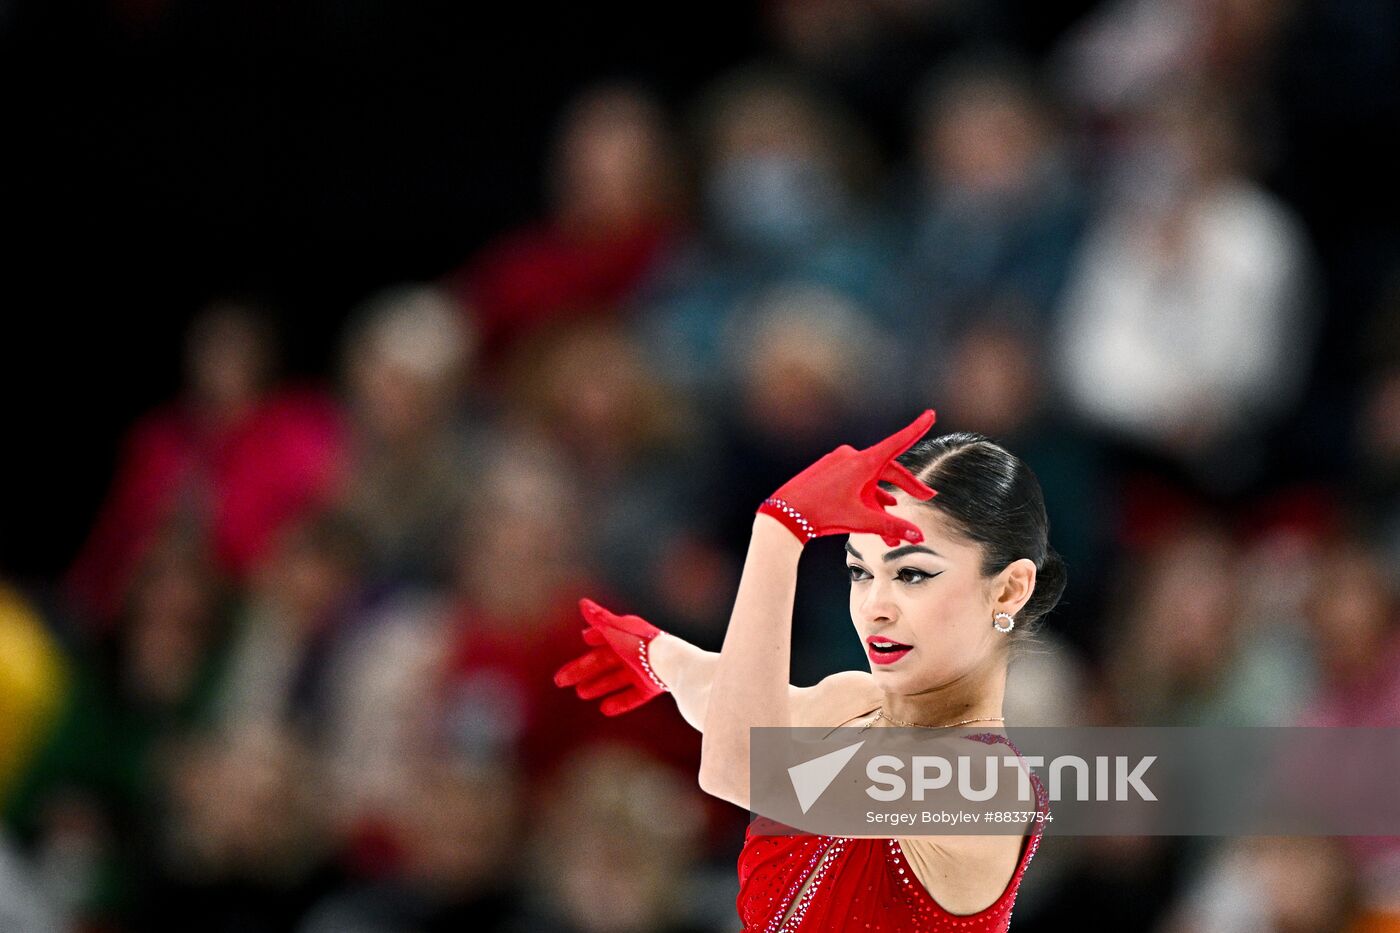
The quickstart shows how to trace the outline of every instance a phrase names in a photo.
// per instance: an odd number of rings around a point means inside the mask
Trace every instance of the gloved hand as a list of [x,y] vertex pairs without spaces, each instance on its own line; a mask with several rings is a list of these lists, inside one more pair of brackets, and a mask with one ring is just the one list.
[[770,515],[785,525],[803,544],[814,537],[842,533],[874,533],[882,535],[887,545],[923,541],[922,532],[913,524],[890,515],[883,508],[896,503],[896,497],[878,487],[879,481],[890,481],[921,501],[937,494],[894,459],[918,441],[935,421],[935,411],[928,409],[906,428],[860,451],[846,444],[831,451],[782,486],[761,504],[756,512]]
[[580,610],[589,627],[582,631],[583,639],[592,649],[559,669],[553,677],[558,687],[574,686],[579,697],[588,700],[604,697],[600,707],[603,715],[616,716],[636,708],[669,689],[651,669],[647,646],[662,631],[636,615],[616,615],[588,598],[579,601]]

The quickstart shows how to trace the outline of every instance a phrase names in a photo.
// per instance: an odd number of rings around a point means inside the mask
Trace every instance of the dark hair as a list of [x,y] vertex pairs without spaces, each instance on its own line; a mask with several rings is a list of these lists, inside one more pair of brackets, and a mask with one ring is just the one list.
[[[927,504],[945,514],[965,537],[981,545],[983,552],[982,576],[991,577],[1019,558],[1030,558],[1038,571],[1032,595],[1017,614],[1013,637],[1019,640],[1035,632],[1044,616],[1058,604],[1066,584],[1065,564],[1048,540],[1048,521],[1039,480],[1024,462],[981,433],[964,431],[923,438],[896,459],[938,493]],[[880,485],[893,493],[898,488],[884,481]]]

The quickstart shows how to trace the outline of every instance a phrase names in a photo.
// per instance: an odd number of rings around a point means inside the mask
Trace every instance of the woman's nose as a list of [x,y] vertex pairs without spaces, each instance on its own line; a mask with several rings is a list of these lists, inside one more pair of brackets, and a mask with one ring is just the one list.
[[877,581],[872,581],[863,594],[860,606],[860,610],[864,617],[870,621],[893,620],[895,615],[895,608],[892,602],[890,589]]

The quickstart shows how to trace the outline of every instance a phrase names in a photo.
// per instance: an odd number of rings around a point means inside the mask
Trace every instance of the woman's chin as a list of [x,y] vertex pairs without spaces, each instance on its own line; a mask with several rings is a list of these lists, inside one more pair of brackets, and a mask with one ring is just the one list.
[[887,691],[910,693],[922,692],[936,685],[948,682],[951,678],[947,671],[931,669],[901,662],[893,665],[870,664],[871,673],[876,684]]
[[888,665],[870,664],[871,672],[877,683],[887,687],[909,682],[911,678],[911,670],[900,665]]

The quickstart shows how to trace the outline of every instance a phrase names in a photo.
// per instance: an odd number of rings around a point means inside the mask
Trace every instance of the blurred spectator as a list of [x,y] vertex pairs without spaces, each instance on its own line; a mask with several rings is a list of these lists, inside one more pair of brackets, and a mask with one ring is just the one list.
[[68,927],[41,893],[31,865],[12,845],[7,834],[0,834],[0,928],[12,933],[58,933]]
[[750,67],[728,75],[705,93],[699,115],[703,164],[702,195],[706,218],[724,247],[758,250],[765,259],[797,261],[799,251],[828,244],[840,246],[841,226],[860,220],[858,199],[874,181],[875,156],[854,118],[792,73]]
[[1060,836],[1055,847],[1045,846],[1036,855],[1038,865],[1042,854],[1053,863],[1054,887],[1028,889],[1027,895],[1034,898],[1023,915],[1018,894],[1016,925],[1021,933],[1040,933],[1077,928],[1089,916],[1094,929],[1131,930],[1154,930],[1172,904],[1181,884],[1182,843],[1191,841],[1184,837],[1152,836]]
[[1334,726],[1400,726],[1400,618],[1394,585],[1377,552],[1359,539],[1341,538],[1318,555],[1316,572],[1306,608],[1322,678],[1322,694],[1301,716],[1303,724]]
[[927,335],[923,346],[936,346],[950,339],[976,309],[990,303],[1023,305],[1031,314],[1026,324],[1043,328],[1059,297],[1086,218],[1086,204],[1049,101],[1040,94],[1034,72],[1014,59],[983,54],[975,59],[960,59],[935,71],[917,101],[912,174],[894,189],[908,244],[895,266],[896,274],[882,312],[906,331]]
[[[1316,559],[1316,571],[1305,607],[1322,679],[1320,693],[1298,716],[1297,725],[1316,727],[1365,727],[1400,728],[1400,602],[1395,585],[1376,550],[1364,539],[1354,534],[1343,534],[1330,541]],[[1363,921],[1359,929],[1387,930],[1400,926],[1400,836],[1347,836],[1341,839],[1353,863]]]
[[473,507],[457,549],[457,585],[440,672],[431,697],[435,705],[436,737],[458,753],[475,758],[502,758],[520,763],[530,781],[545,773],[574,748],[599,734],[641,742],[658,755],[680,764],[698,767],[699,736],[687,727],[672,704],[651,704],[625,717],[610,719],[552,682],[553,671],[585,650],[577,600],[586,594],[623,612],[630,608],[596,582],[586,486],[554,445],[524,437],[504,448],[477,483]]
[[544,219],[501,237],[452,275],[453,287],[481,336],[483,363],[491,370],[517,338],[565,317],[614,314],[663,256],[683,213],[678,159],[660,104],[643,88],[625,84],[607,84],[588,89],[569,105],[559,124],[546,172],[550,212]]
[[1068,98],[1100,119],[1118,117],[1148,108],[1160,95],[1184,84],[1199,82],[1230,89],[1233,98],[1246,105],[1253,103],[1252,96],[1264,89],[1283,34],[1299,4],[1296,0],[1262,3],[1246,0],[1111,0],[1100,5],[1070,32],[1057,56]]
[[594,718],[597,712],[552,684],[553,671],[580,652],[578,598],[597,589],[590,584],[583,490],[551,445],[527,440],[502,449],[486,471],[475,478],[472,508],[455,547],[456,587],[439,680],[431,697],[439,706],[441,738],[460,753],[476,759],[521,761],[534,770],[562,751],[552,740],[568,737],[568,723]]
[[747,314],[743,305],[764,288],[793,284],[830,288],[850,300],[866,302],[872,297],[886,258],[882,237],[887,235],[867,205],[874,180],[875,160],[860,127],[834,104],[818,95],[796,75],[751,67],[729,74],[705,92],[696,119],[702,162],[700,184],[706,235],[688,242],[674,256],[641,299],[646,312],[641,324],[663,370],[678,384],[707,402],[716,388],[712,377],[723,365],[722,335],[731,316]]
[[254,308],[218,302],[205,309],[190,328],[186,349],[186,386],[179,398],[147,415],[128,433],[112,487],[89,537],[68,574],[67,589],[82,611],[101,623],[111,623],[126,600],[133,573],[155,540],[175,525],[197,540],[206,541],[220,569],[239,580],[263,556],[280,527],[326,496],[335,479],[343,442],[340,415],[332,399],[311,388],[277,388],[272,379],[275,347],[266,323]]
[[[17,781],[31,765],[36,745],[46,738],[69,690],[70,672],[67,661],[36,610],[19,592],[0,582],[0,805],[8,806]],[[0,831],[0,929],[24,933],[60,933],[59,917],[41,887],[34,867],[15,846],[8,831]]]
[[1035,314],[1018,303],[979,306],[944,354],[935,353],[928,342],[910,342],[925,359],[916,384],[929,386],[928,397],[936,401],[940,431],[973,430],[993,437],[1024,460],[1035,473],[1043,489],[1053,543],[1070,570],[1068,586],[1050,624],[1084,651],[1102,647],[1096,627],[1101,615],[1103,591],[1115,569],[1114,519],[1120,505],[1115,475],[1098,439],[1065,413],[1047,373]]
[[[1030,643],[1020,642],[1010,660],[1002,711],[1008,721],[1020,727],[1051,727],[1095,725],[1089,670],[1078,649],[1060,632],[1059,608]],[[1037,876],[1025,875],[1017,894],[1017,924],[1033,925],[1059,888],[1067,883],[1078,859],[1084,857],[1085,844],[1082,837],[1061,836],[1056,839],[1053,856],[1037,862]]]
[[215,933],[275,933],[293,928],[330,882],[325,867],[324,788],[315,760],[291,734],[273,723],[248,724],[180,742],[171,749],[167,760],[169,797],[159,839],[159,880],[141,901],[133,928],[151,931],[209,930]]
[[1380,373],[1371,380],[1359,414],[1361,475],[1358,479],[1358,498],[1385,552],[1393,576],[1400,580],[1400,426],[1400,369],[1399,364]]
[[321,721],[324,684],[322,680],[326,659],[338,627],[355,604],[363,563],[363,540],[354,527],[337,516],[325,515],[307,519],[285,530],[277,547],[259,569],[234,619],[229,661],[218,686],[218,712],[221,724],[233,730],[259,726],[274,729],[289,725],[312,735]]
[[1360,336],[1358,349],[1367,374],[1360,380],[1361,395],[1355,416],[1356,460],[1352,477],[1357,513],[1382,549],[1396,585],[1400,588],[1400,270],[1393,272],[1372,320]]
[[368,884],[353,884],[318,904],[297,929],[301,933],[446,933],[465,929],[503,933],[517,914],[525,887],[519,882],[524,786],[510,766],[449,756],[429,756],[412,763],[410,778],[396,802],[394,821],[400,832],[402,869],[395,877]]
[[1058,632],[1043,628],[1036,634],[1035,643],[1023,645],[1020,654],[1013,656],[1009,669],[1005,702],[1007,720],[1030,727],[1084,725],[1090,725],[1087,692],[1089,671],[1078,653]]
[[596,709],[553,685],[553,671],[585,650],[576,601],[584,594],[612,602],[592,581],[582,489],[555,447],[543,439],[513,434],[502,438],[473,480],[470,503],[451,554],[455,564],[455,587],[450,598],[407,592],[390,597],[345,631],[327,669],[326,682],[334,686],[326,707],[333,712],[328,738],[337,798],[337,822],[363,872],[394,874],[402,858],[402,828],[395,824],[399,796],[412,784],[412,763],[443,752],[472,761],[522,767],[524,780],[532,781],[595,730],[641,738],[675,758],[698,764],[698,739],[672,709],[656,703],[621,720],[605,720]]
[[550,790],[530,848],[532,889],[539,894],[530,904],[530,912],[512,931],[535,933],[697,933],[701,929],[687,913],[696,901],[688,890],[704,822],[703,811],[692,782],[638,750],[602,744],[583,750],[564,764]]
[[[1395,583],[1378,552],[1359,536],[1342,535],[1320,553],[1307,610],[1322,678],[1320,695],[1297,718],[1303,726],[1400,728],[1400,604]],[[1400,836],[1346,836],[1342,840],[1354,865],[1361,912],[1357,930],[1382,931],[1400,928]]]
[[341,629],[327,666],[327,719],[321,754],[328,773],[332,831],[342,849],[342,857],[352,875],[371,879],[388,876],[398,867],[399,845],[392,817],[404,788],[413,785],[412,767],[433,747],[434,711],[426,699],[439,670],[446,637],[447,601],[442,595],[429,591],[410,590],[392,594],[366,609],[354,623]]
[[1239,548],[1223,528],[1203,517],[1164,535],[1139,561],[1141,566],[1127,576],[1109,615],[1108,686],[1121,723],[1150,725],[1198,726],[1287,725],[1307,701],[1311,670],[1300,637],[1279,620],[1267,628],[1250,626],[1247,609],[1253,590],[1241,586],[1245,565]]
[[1346,856],[1334,839],[1301,837],[1249,838],[1230,842],[1199,877],[1164,926],[1163,933],[1329,933],[1367,929],[1348,925],[1354,909],[1354,886]]
[[1113,437],[1168,456],[1190,469],[1200,484],[1218,491],[1240,491],[1264,468],[1265,436],[1294,405],[1309,373],[1317,317],[1311,302],[1311,256],[1299,223],[1287,207],[1240,173],[1240,128],[1221,99],[1182,91],[1160,101],[1135,129],[1134,147],[1119,163],[1120,175],[1109,204],[1090,235],[1064,299],[1057,374],[1077,412]]
[[7,800],[17,779],[30,760],[35,746],[47,733],[69,687],[70,673],[67,660],[36,609],[18,592],[0,581],[0,806]]
[[481,442],[477,425],[460,416],[458,401],[472,357],[474,336],[441,292],[431,287],[406,285],[380,293],[360,307],[345,341],[343,366],[353,430],[345,479],[338,491],[337,506],[358,525],[368,544],[368,570],[371,581],[443,582],[449,577],[448,558],[451,534],[461,518]]
[[608,588],[637,612],[665,620],[668,630],[709,643],[716,640],[729,611],[732,586],[738,577],[733,558],[705,536],[703,485],[696,480],[707,475],[713,444],[711,425],[699,417],[694,405],[665,383],[657,365],[646,357],[636,340],[614,323],[598,321],[562,327],[527,343],[508,381],[509,419],[561,446],[580,487],[590,490],[585,504],[594,560]]
[[890,370],[890,361],[896,341],[873,324],[854,303],[833,289],[795,284],[770,288],[755,294],[725,332],[723,375],[730,398],[749,425],[780,435],[806,437],[835,432],[834,423],[853,419],[857,411],[881,407],[894,400],[904,387],[895,385],[899,372]]
[[224,656],[223,593],[207,557],[191,542],[175,539],[159,543],[146,553],[129,591],[127,610],[103,653],[75,658],[72,686],[8,807],[7,819],[34,853],[42,886],[60,908],[80,919],[125,918],[142,902],[157,866],[170,742],[210,722],[212,688]]
[[943,59],[960,48],[1006,34],[1015,19],[1004,2],[993,0],[770,0],[762,5],[769,33],[779,55],[806,74],[838,92],[847,105],[892,140],[899,136],[902,110],[930,62]]

